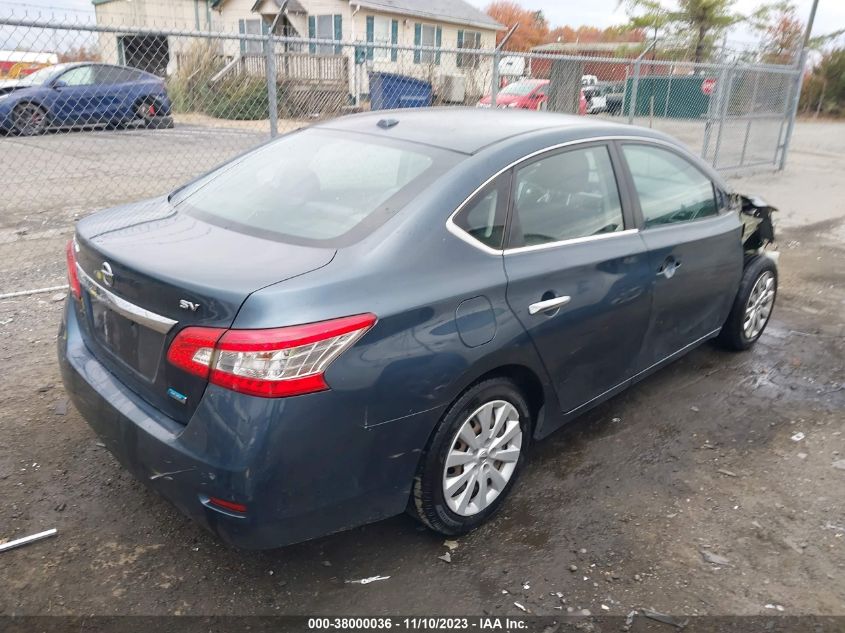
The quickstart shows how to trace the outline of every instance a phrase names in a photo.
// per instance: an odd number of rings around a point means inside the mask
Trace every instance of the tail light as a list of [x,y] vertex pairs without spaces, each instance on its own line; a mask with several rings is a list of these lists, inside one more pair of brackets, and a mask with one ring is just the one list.
[[269,329],[244,330],[196,327],[187,327],[179,332],[169,347],[167,356],[170,363],[188,372],[207,379],[212,383],[238,392],[264,397],[282,397],[310,393],[329,389],[323,375],[330,363],[353,344],[374,325],[377,319],[372,313],[297,326]]
[[76,255],[76,247],[75,240],[72,239],[67,242],[66,251],[67,272],[69,285],[72,294],[77,300],[81,299],[81,287],[78,273]]

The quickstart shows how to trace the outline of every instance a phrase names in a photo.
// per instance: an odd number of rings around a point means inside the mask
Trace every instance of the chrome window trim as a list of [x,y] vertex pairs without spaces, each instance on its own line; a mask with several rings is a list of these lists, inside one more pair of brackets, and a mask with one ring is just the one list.
[[694,225],[708,221],[725,220],[730,214],[726,212],[718,212],[717,214],[713,215],[698,217],[690,220],[686,220],[664,224],[658,224],[647,227],[642,227],[641,232],[651,232],[657,230],[667,230],[678,227]]
[[165,334],[170,331],[177,321],[155,313],[140,307],[116,295],[99,284],[92,278],[77,263],[77,269],[80,283],[88,292],[91,298],[102,303],[115,312],[136,323],[160,333]]
[[634,228],[621,231],[591,235],[552,242],[527,246],[517,247],[505,250],[504,255],[508,256],[537,251],[562,246],[592,242],[625,235],[633,235],[639,233],[639,229]]
[[492,175],[473,191],[450,215],[446,222],[446,227],[448,232],[480,251],[490,255],[499,256],[572,244],[604,239],[619,235],[638,233],[640,229],[634,228],[612,233],[568,239],[544,244],[506,249],[494,249],[482,243],[455,224],[454,217],[483,189],[494,180],[507,171],[535,157],[561,148],[590,143],[618,141],[634,141],[663,146],[675,149],[684,149],[675,143],[657,139],[632,135],[611,135],[572,140],[548,146],[530,153],[512,162]]

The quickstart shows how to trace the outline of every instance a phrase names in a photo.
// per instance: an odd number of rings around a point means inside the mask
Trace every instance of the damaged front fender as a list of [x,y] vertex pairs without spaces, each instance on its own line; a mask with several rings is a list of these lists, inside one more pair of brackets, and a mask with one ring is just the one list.
[[746,196],[740,194],[737,201],[740,211],[740,218],[743,224],[742,242],[746,251],[758,251],[774,241],[774,228],[771,214],[778,210],[757,196]]

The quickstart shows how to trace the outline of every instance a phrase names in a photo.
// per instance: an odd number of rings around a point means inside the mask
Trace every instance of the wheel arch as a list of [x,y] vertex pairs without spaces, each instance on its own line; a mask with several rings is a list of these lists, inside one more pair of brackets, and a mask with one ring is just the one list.
[[145,103],[154,102],[157,108],[164,108],[164,103],[160,95],[152,93],[145,92],[138,95],[133,102],[132,113],[136,114],[140,106]]
[[54,115],[50,107],[46,104],[38,99],[30,96],[19,99],[15,104],[11,106],[10,113],[13,113],[18,107],[28,105],[34,105],[43,111],[45,115],[45,127],[52,125],[54,122]]
[[[449,409],[468,390],[480,383],[493,378],[505,378],[511,381],[518,387],[530,409],[531,417],[531,438],[538,438],[545,435],[544,431],[549,425],[545,423],[548,415],[554,416],[559,409],[557,398],[548,381],[544,380],[545,372],[542,368],[532,367],[527,363],[508,360],[489,365],[471,374],[467,374],[457,382],[457,387],[452,393],[445,411]],[[440,422],[431,429],[426,445],[428,446]]]

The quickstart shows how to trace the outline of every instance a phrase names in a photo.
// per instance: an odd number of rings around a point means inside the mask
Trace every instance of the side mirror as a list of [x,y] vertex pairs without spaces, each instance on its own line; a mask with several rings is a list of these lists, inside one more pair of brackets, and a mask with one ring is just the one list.
[[53,88],[58,90],[67,87],[67,83],[60,79],[57,79],[53,84]]

